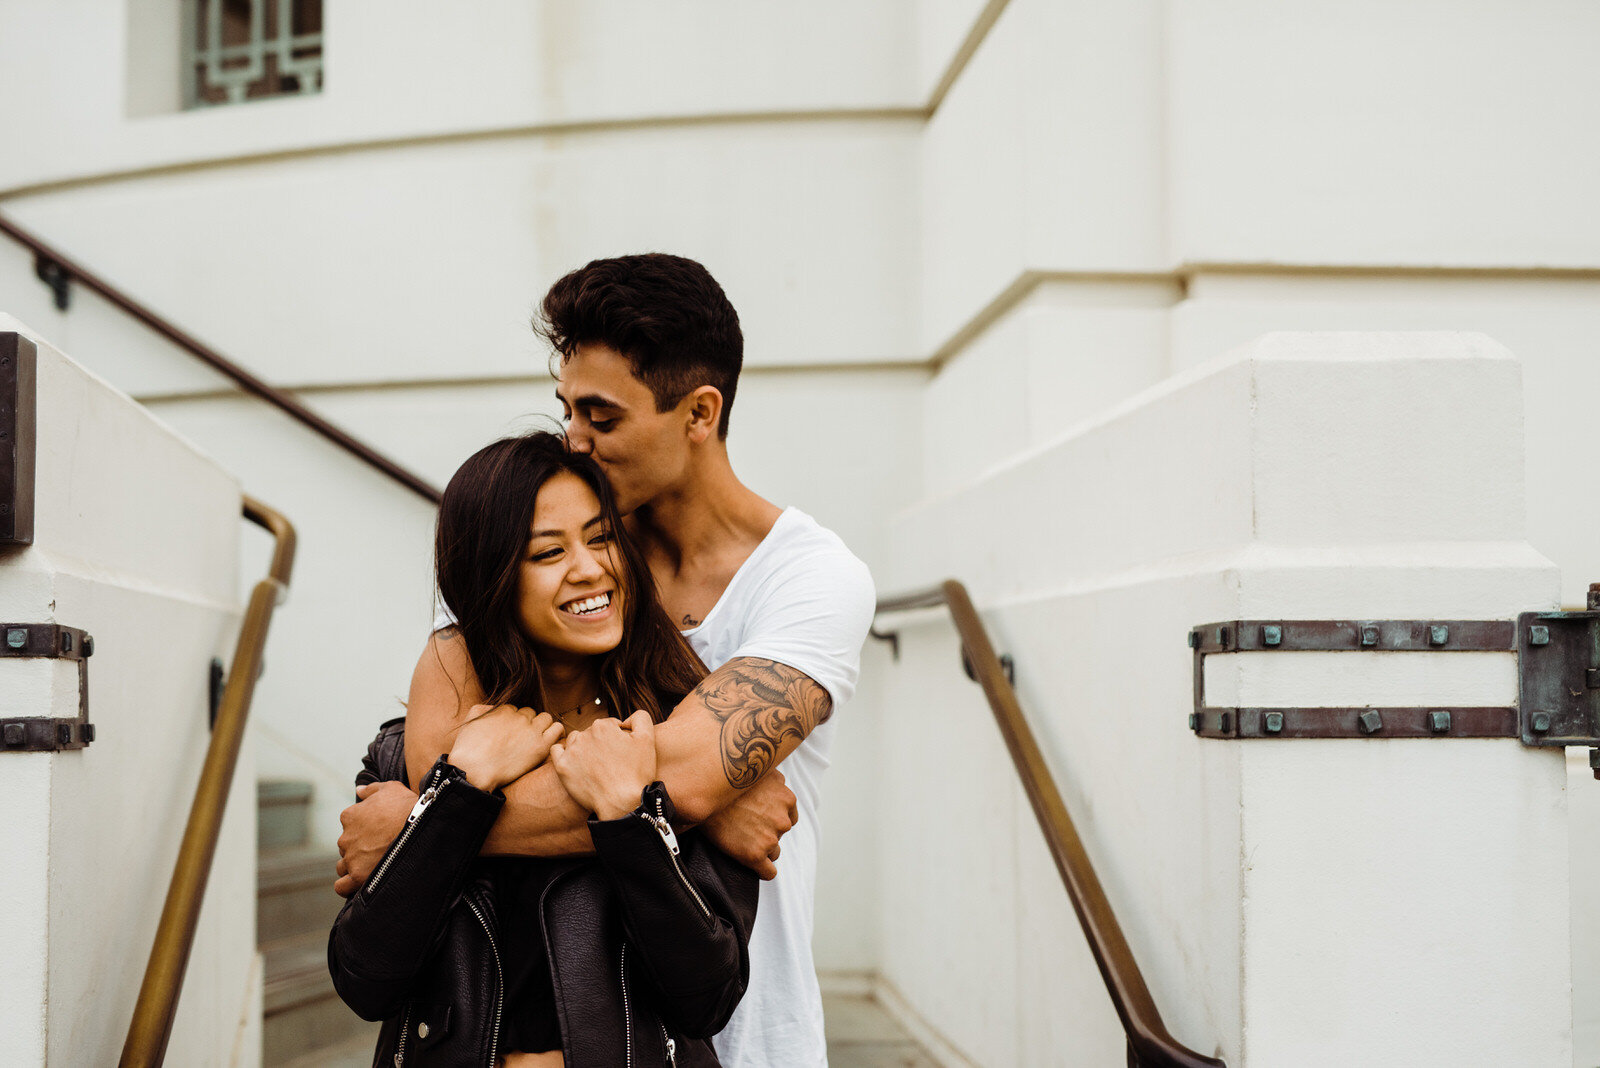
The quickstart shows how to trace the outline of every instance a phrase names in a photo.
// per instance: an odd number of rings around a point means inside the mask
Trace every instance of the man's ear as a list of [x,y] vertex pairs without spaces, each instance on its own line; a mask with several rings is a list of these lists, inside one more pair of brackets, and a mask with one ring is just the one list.
[[694,444],[699,444],[717,435],[724,400],[719,390],[708,385],[697,388],[688,395],[683,403],[689,437]]

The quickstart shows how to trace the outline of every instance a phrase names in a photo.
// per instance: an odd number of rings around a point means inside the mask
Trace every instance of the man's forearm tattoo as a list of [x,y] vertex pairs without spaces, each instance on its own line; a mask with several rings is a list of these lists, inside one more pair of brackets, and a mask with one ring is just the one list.
[[753,786],[777,761],[779,748],[787,738],[799,742],[832,714],[831,698],[823,688],[799,670],[765,659],[749,657],[736,659],[703,681],[697,691],[702,703],[720,723],[720,748],[726,780],[737,790]]

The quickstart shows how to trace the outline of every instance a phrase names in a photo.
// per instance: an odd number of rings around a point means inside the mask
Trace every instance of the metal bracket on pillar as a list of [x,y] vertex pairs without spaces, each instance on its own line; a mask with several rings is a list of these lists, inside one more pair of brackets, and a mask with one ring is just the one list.
[[[1600,747],[1600,583],[1590,587],[1587,611],[1522,613],[1517,620],[1239,620],[1201,625],[1191,629],[1194,704],[1188,726],[1200,737],[1231,739],[1402,738],[1518,738],[1525,746],[1556,747],[1575,745]],[[1219,653],[1291,651],[1407,653],[1412,652],[1515,652],[1520,694],[1517,706],[1436,707],[1213,707],[1205,703],[1204,664],[1207,657]],[[1590,758],[1600,779],[1599,748]]]
[[34,536],[34,489],[37,416],[36,403],[36,348],[31,340],[15,332],[0,332],[0,544],[21,545],[31,544]]
[[78,664],[79,713],[76,718],[50,717],[18,717],[0,718],[0,752],[32,752],[82,749],[95,740],[95,725],[89,722],[87,660],[94,652],[94,639],[81,629],[52,624],[2,623],[0,627],[0,658],[33,658],[73,660]]

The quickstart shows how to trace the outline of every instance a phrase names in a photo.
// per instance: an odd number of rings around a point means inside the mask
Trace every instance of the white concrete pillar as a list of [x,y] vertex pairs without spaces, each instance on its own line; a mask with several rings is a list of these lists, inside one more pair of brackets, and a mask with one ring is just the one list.
[[[7,917],[5,966],[0,969],[0,1026],[7,1064],[114,1064],[119,1057],[209,735],[207,711],[210,659],[229,656],[238,619],[239,488],[230,476],[124,396],[36,338],[38,407],[34,543],[0,549],[0,623],[54,623],[83,629],[94,637],[94,654],[88,662],[89,717],[97,733],[86,749],[33,753],[0,751],[0,811],[5,814],[0,882],[0,915]],[[247,1065],[258,1063],[259,980],[254,976],[254,769],[248,747],[237,772],[167,1058],[168,1064]],[[80,692],[75,666],[65,660],[0,659],[0,717],[75,717]],[[30,332],[12,318],[0,314],[0,331]]]
[[[1559,574],[1525,542],[1520,366],[1494,341],[1472,334],[1276,334],[1174,378],[906,513],[897,524],[887,592],[955,575],[968,583],[999,644],[1015,657],[1020,697],[1173,1035],[1235,1068],[1322,1065],[1509,1065],[1566,1068],[1571,1064],[1564,758],[1559,751],[1525,749],[1515,740],[1217,741],[1191,735],[1189,627],[1227,619],[1506,619],[1559,604]],[[1121,1055],[1121,1033],[976,689],[963,683],[947,621],[927,616],[902,620],[902,660],[885,701],[885,798],[895,835],[886,836],[884,979],[951,1044],[978,1064],[1106,1065]],[[1212,704],[1510,705],[1517,695],[1511,654],[1268,654],[1211,658],[1208,697]],[[962,915],[974,964],[951,968],[949,916]],[[945,783],[951,811],[937,821],[919,821],[934,782]]]

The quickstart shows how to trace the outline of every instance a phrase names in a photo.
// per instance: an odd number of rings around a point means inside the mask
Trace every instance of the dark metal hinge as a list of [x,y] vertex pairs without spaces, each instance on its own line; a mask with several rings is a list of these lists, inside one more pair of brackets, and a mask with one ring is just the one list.
[[87,659],[94,653],[94,639],[83,630],[55,624],[2,623],[0,627],[0,658],[39,658],[73,660],[78,664],[79,714],[76,718],[44,717],[18,717],[0,718],[0,751],[15,752],[57,751],[83,748],[95,740],[95,726],[88,719],[88,692]]

